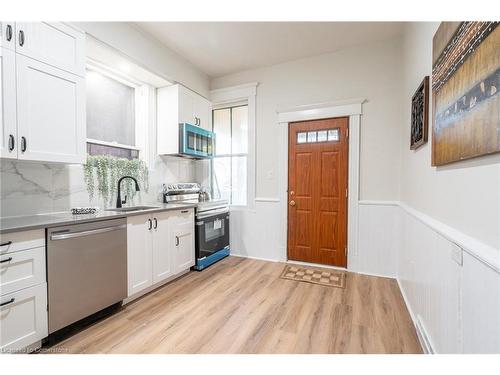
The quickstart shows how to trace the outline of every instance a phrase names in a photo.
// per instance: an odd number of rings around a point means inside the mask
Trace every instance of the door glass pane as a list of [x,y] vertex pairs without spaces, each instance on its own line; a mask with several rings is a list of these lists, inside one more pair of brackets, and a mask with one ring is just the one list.
[[241,106],[237,107],[233,107],[232,112],[232,154],[238,154],[247,153],[248,147],[248,106]]
[[316,131],[312,131],[307,133],[307,142],[310,143],[315,143],[317,138],[317,134]]
[[326,130],[322,130],[317,132],[317,141],[319,142],[323,142],[327,141],[327,132]]
[[231,157],[218,157],[213,159],[213,186],[214,198],[217,198],[230,200],[231,192]]
[[216,134],[216,155],[226,155],[231,154],[231,110],[229,108],[225,109],[213,110],[213,129]]
[[237,157],[233,157],[232,164],[232,195],[231,204],[236,205],[247,205],[247,156],[239,156]]
[[336,129],[329,129],[328,132],[328,141],[339,141],[339,128],[334,128]]
[[301,132],[297,133],[297,143],[299,144],[308,142],[307,141],[307,133],[305,132]]

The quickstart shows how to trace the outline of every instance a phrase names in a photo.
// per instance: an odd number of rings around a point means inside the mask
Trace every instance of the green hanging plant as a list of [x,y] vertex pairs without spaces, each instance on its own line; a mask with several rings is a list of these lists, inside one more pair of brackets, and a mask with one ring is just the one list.
[[[137,159],[130,160],[107,155],[88,155],[86,164],[84,166],[84,178],[91,201],[97,195],[103,199],[106,203],[111,205],[116,198],[117,190],[117,183],[120,178],[127,175],[136,178],[139,183],[141,190],[148,192],[149,188],[149,175],[147,167],[144,161]],[[134,183],[129,180],[122,181],[122,191],[129,199],[133,199],[136,193]]]

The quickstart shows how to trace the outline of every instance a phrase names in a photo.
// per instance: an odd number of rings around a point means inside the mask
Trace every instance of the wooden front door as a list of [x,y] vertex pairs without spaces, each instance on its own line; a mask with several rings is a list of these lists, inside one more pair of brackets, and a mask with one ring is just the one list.
[[288,259],[343,267],[347,266],[347,187],[348,165],[348,118],[339,118],[292,123],[289,126],[288,217]]

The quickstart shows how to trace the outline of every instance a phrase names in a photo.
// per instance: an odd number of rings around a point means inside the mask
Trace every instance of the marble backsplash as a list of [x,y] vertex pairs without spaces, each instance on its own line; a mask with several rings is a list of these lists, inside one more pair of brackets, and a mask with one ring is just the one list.
[[[16,216],[68,211],[71,207],[82,206],[96,206],[102,208],[108,208],[108,204],[97,198],[90,200],[84,180],[83,167],[79,165],[50,164],[21,161],[2,160],[0,162],[0,217]],[[161,201],[161,187],[163,183],[174,182],[197,181],[196,161],[174,158],[161,158],[157,157],[149,171],[149,189],[147,193],[143,190],[137,194],[131,204],[150,204]]]

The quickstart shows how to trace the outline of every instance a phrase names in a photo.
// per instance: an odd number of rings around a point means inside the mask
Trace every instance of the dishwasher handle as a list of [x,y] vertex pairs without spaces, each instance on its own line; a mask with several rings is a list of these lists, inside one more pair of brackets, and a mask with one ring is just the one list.
[[51,234],[50,240],[54,241],[87,236],[98,234],[105,233],[126,228],[126,223],[121,225],[115,226],[96,229],[69,233],[63,232],[55,232]]

